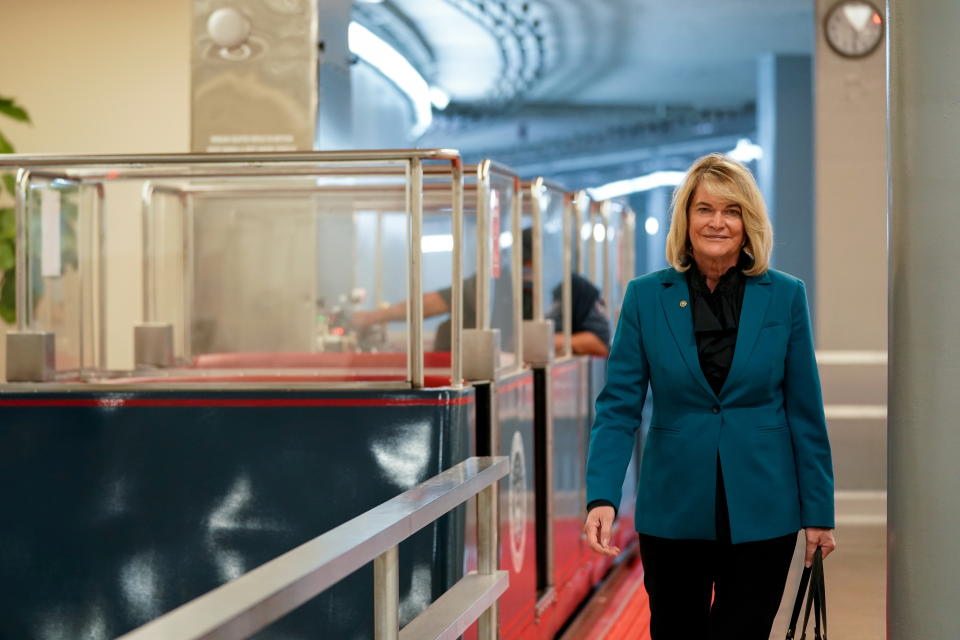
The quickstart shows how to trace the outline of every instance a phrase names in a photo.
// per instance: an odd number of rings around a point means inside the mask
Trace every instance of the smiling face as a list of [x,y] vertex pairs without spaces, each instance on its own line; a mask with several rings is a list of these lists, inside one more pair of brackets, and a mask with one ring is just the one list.
[[725,198],[713,194],[702,182],[696,188],[687,210],[689,239],[693,249],[692,254],[699,264],[701,260],[735,264],[739,258],[740,251],[744,244],[744,227],[741,206]]

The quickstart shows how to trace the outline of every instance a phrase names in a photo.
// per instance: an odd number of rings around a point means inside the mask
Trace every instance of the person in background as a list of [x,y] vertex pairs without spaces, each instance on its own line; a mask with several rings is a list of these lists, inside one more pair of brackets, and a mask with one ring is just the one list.
[[[577,355],[590,355],[604,358],[608,355],[611,333],[608,311],[599,289],[586,278],[578,273],[571,272],[571,316],[572,320],[571,341],[572,352]],[[523,256],[524,320],[533,318],[533,270],[532,259],[527,259],[532,253],[532,233],[529,228],[523,230],[522,237]],[[559,354],[563,349],[563,328],[562,285],[557,285],[551,293],[552,305],[545,315],[545,319],[552,319],[556,330],[555,339],[555,349]]]
[[[572,349],[574,354],[607,357],[611,331],[606,309],[599,290],[589,280],[573,272],[571,276],[572,326]],[[400,302],[384,308],[370,311],[358,311],[353,313],[353,325],[360,329],[382,322],[401,321],[406,318],[406,302]],[[532,263],[532,237],[529,229],[524,229],[522,242],[524,278],[523,293],[523,319],[532,319],[533,300]],[[452,294],[450,287],[441,290],[427,293],[423,295],[423,313],[426,318],[450,313]],[[468,328],[476,327],[476,275],[465,278],[463,285],[463,327]],[[563,334],[562,291],[560,285],[552,292],[553,304],[546,317],[553,320],[556,329],[555,346],[558,352],[563,349]],[[437,329],[434,346],[434,351],[450,351],[450,323],[448,318]],[[505,321],[496,324],[510,324]]]
[[804,284],[796,278],[769,268],[773,233],[759,189],[746,167],[718,153],[697,160],[675,192],[666,252],[670,268],[635,279],[628,286],[608,363],[606,385],[597,399],[587,464],[587,513],[584,532],[592,549],[612,557],[621,552],[609,541],[649,384],[653,394],[653,414],[642,452],[635,516],[650,605],[652,640],[690,640],[695,638],[767,640],[779,605],[800,529],[804,529],[808,567],[818,546],[826,557],[835,547],[832,461]]

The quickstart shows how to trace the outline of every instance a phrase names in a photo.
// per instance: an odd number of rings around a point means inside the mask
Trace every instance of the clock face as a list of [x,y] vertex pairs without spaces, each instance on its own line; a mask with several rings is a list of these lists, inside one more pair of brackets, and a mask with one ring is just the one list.
[[824,21],[825,38],[832,49],[841,55],[854,58],[866,56],[876,49],[883,37],[883,15],[871,4],[863,0],[843,0],[832,7],[827,14]]

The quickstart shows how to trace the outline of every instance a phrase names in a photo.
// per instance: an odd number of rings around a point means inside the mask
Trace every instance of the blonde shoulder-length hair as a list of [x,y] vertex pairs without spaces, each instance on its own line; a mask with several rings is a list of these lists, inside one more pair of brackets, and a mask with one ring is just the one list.
[[699,159],[692,165],[681,183],[673,192],[671,222],[666,243],[666,257],[669,264],[679,272],[688,270],[692,258],[688,230],[688,210],[697,187],[703,185],[712,195],[734,202],[741,207],[745,238],[744,251],[753,258],[753,266],[744,272],[748,276],[760,275],[768,271],[773,242],[773,231],[761,193],[751,173],[745,166],[723,154],[713,153]]

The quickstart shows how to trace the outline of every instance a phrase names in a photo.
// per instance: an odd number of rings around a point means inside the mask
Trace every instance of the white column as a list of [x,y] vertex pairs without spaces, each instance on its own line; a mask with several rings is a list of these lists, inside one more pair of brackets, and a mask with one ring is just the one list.
[[960,615],[957,610],[960,570],[957,539],[960,534],[960,298],[960,245],[958,196],[960,145],[960,87],[956,70],[960,61],[960,40],[955,33],[960,22],[960,3],[955,0],[888,0],[889,47],[890,217],[890,317],[888,563],[888,640],[954,640],[960,636]]

